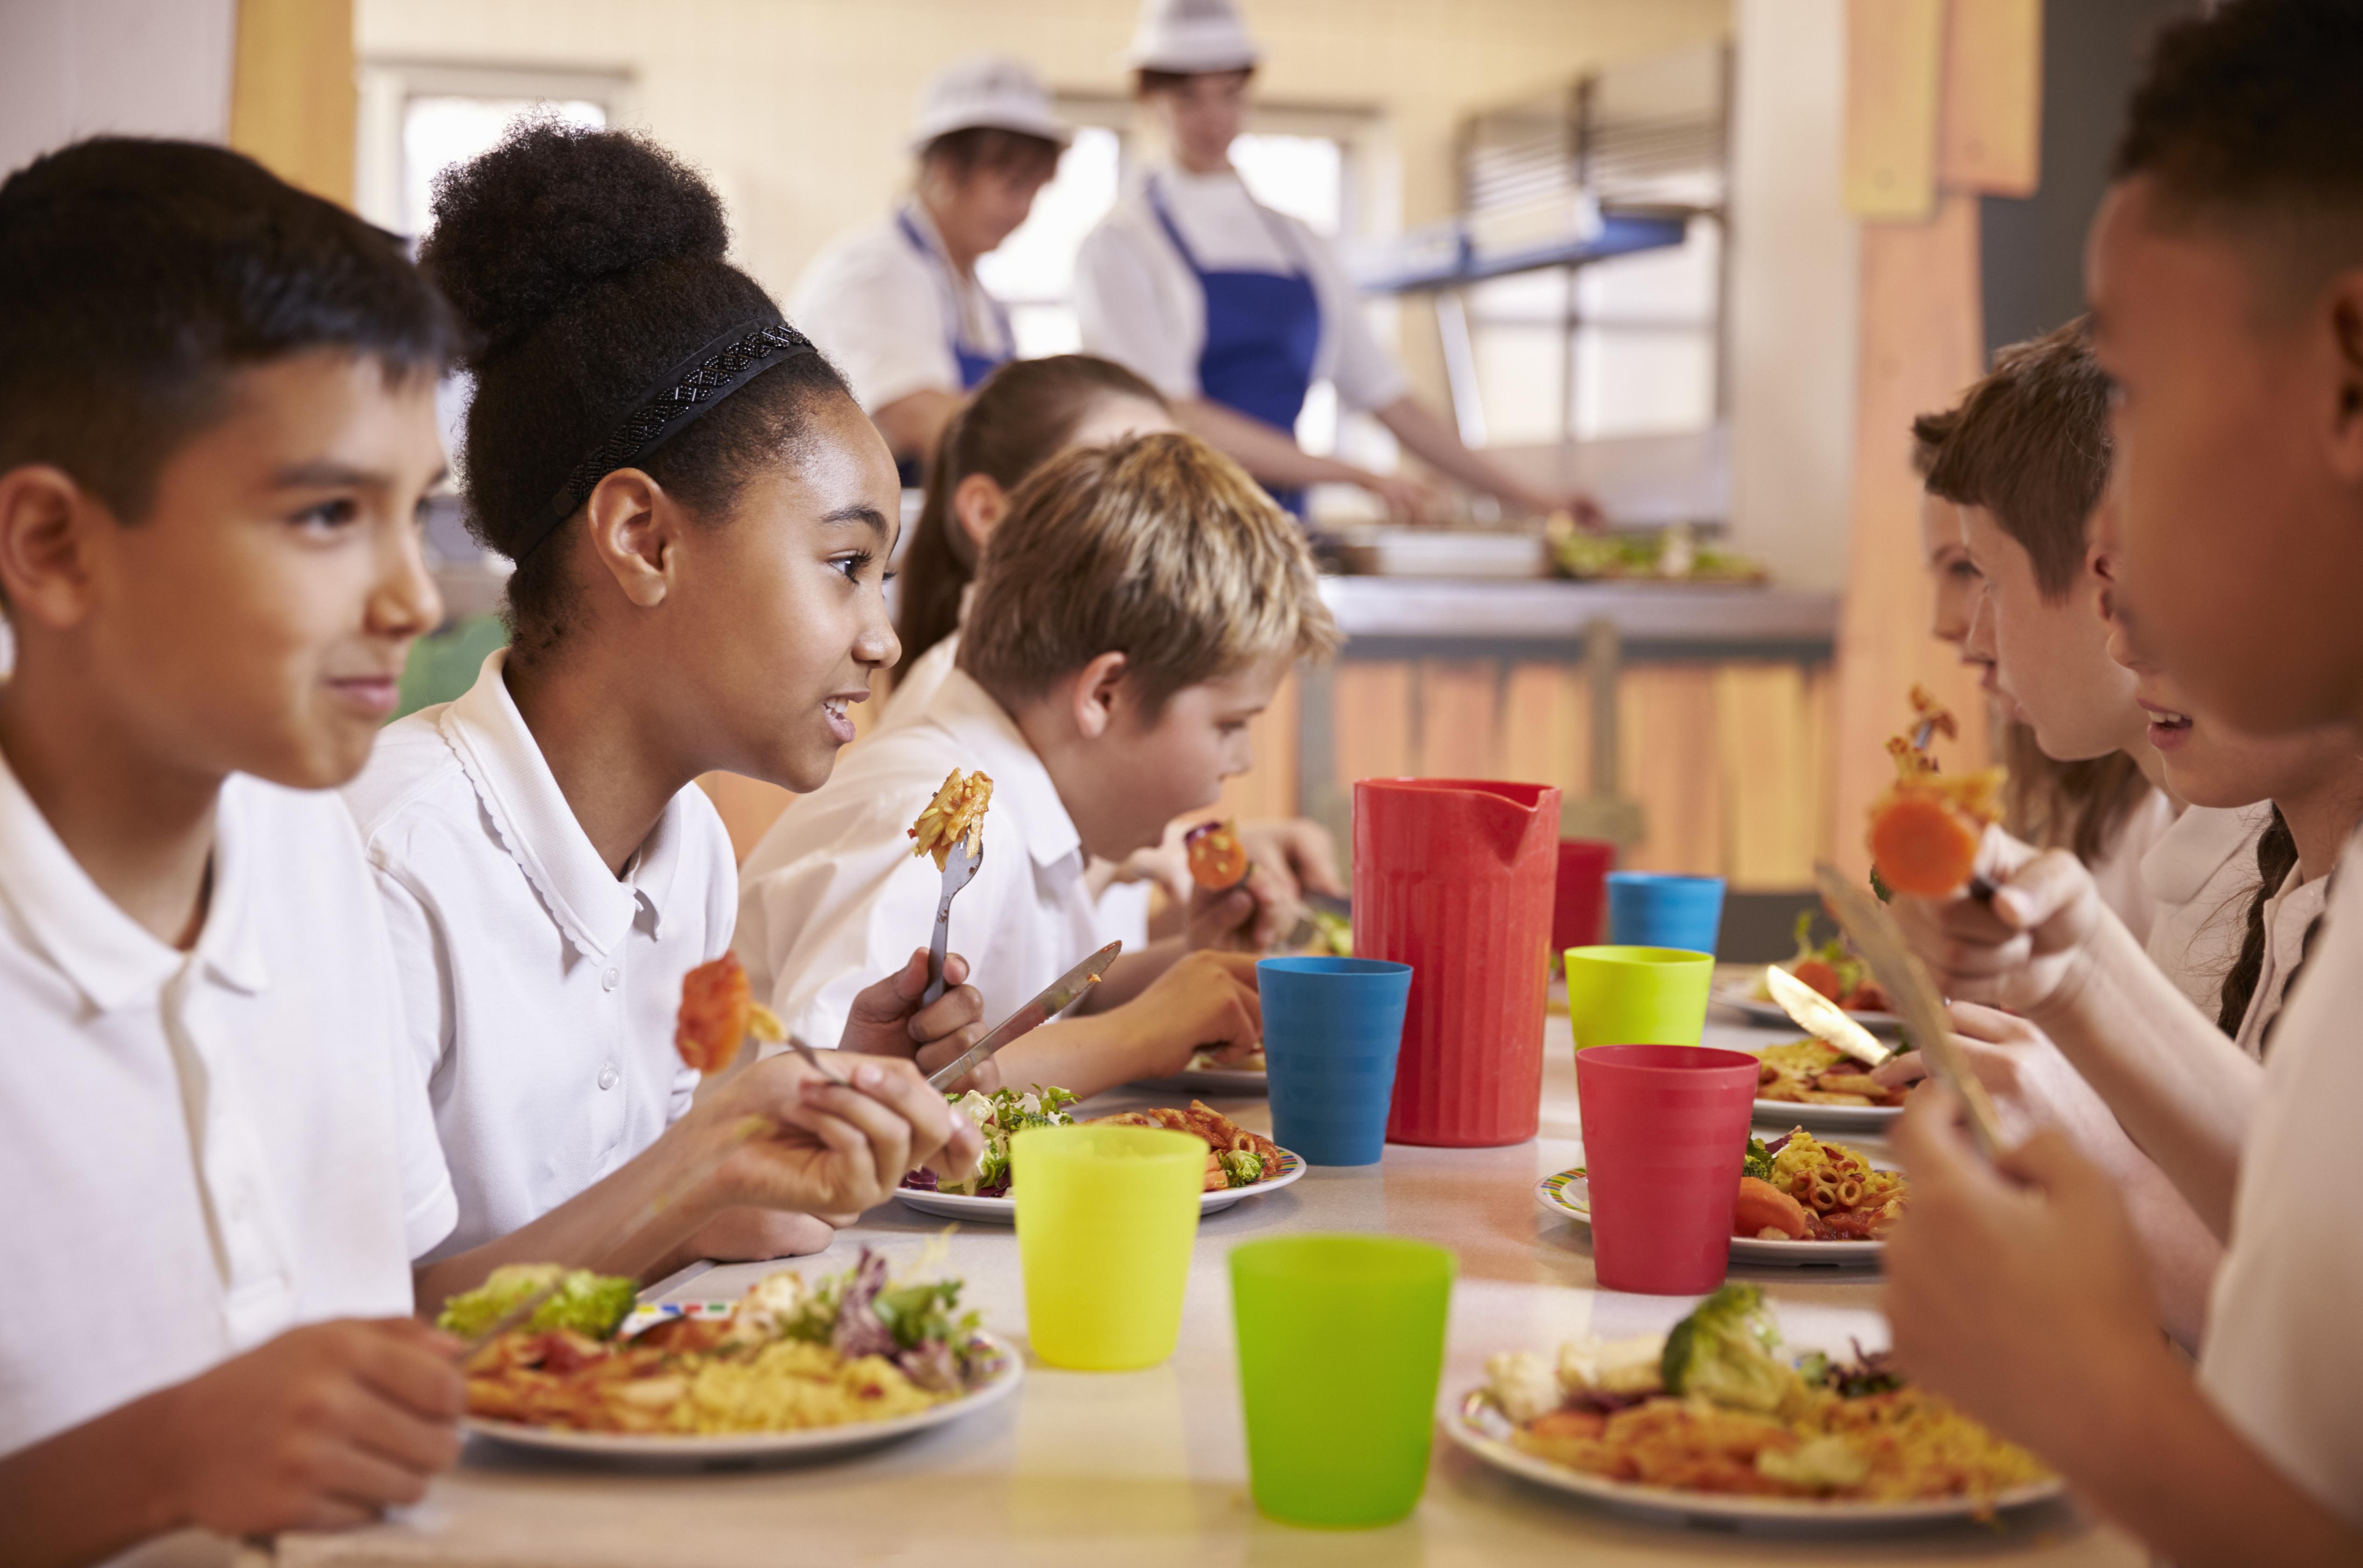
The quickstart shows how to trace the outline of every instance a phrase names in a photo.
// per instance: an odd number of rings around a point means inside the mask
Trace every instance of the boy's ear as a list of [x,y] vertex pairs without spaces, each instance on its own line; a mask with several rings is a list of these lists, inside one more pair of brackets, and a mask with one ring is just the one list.
[[104,511],[64,470],[47,464],[28,464],[0,474],[0,596],[13,613],[60,630],[76,624],[89,609],[92,594],[89,532]]
[[586,531],[593,554],[629,602],[640,608],[652,608],[662,602],[669,591],[673,547],[680,521],[678,506],[653,478],[635,468],[614,470],[600,480],[587,500]]
[[1073,718],[1078,731],[1086,740],[1096,740],[1112,732],[1120,690],[1129,667],[1126,654],[1113,651],[1097,656],[1080,670],[1073,686]]
[[2363,483],[2363,268],[2344,272],[2332,285],[2329,304],[2336,381],[2336,405],[2331,452],[2334,470],[2347,484]]

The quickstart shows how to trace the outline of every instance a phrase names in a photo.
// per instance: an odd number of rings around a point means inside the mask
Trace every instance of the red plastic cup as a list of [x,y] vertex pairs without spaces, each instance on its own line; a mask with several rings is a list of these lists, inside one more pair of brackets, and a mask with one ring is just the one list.
[[1402,778],[1359,780],[1354,787],[1353,920],[1356,955],[1411,965],[1413,972],[1386,1133],[1390,1143],[1455,1147],[1499,1146],[1530,1140],[1538,1131],[1559,798],[1556,788],[1530,783]]
[[1697,1295],[1714,1290],[1726,1275],[1737,1185],[1742,1173],[1758,1072],[1757,1058],[1742,1053],[1706,1047],[1655,1044],[1607,1044],[1577,1052],[1576,1064],[1597,1282],[1603,1288],[1652,1295]]
[[1598,945],[1605,902],[1605,878],[1614,867],[1616,846],[1611,842],[1562,838],[1559,843],[1550,948],[1554,962],[1570,947]]

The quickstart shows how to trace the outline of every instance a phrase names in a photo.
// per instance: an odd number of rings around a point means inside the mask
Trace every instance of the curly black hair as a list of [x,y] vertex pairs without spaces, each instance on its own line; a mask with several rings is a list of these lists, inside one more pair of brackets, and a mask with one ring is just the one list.
[[250,159],[215,145],[100,136],[38,158],[0,183],[0,470],[36,461],[60,466],[127,524],[146,516],[165,459],[219,414],[232,372],[312,349],[342,349],[376,359],[391,377],[438,373],[454,346],[455,327],[446,305],[404,256],[399,241],[330,203],[288,185]]
[[[718,196],[696,171],[649,139],[630,133],[571,127],[543,119],[516,126],[493,150],[440,176],[420,261],[472,333],[463,360],[475,380],[460,456],[471,531],[483,545],[518,561],[507,589],[506,618],[518,657],[542,657],[565,637],[574,595],[560,533],[535,547],[531,536],[543,508],[582,458],[656,388],[651,381],[733,326],[775,308],[760,286],[724,259],[729,233]],[[838,373],[818,354],[799,354],[763,371],[639,466],[697,516],[720,520],[760,466],[792,454],[820,402],[850,395]]]
[[2317,283],[2327,272],[2363,261],[2363,18],[2359,0],[2231,0],[2206,15],[2162,30],[2129,107],[2127,122],[2113,158],[2113,178],[2150,175],[2171,204],[2188,214],[2269,215],[2298,242],[2285,248],[2300,274],[2291,282]]

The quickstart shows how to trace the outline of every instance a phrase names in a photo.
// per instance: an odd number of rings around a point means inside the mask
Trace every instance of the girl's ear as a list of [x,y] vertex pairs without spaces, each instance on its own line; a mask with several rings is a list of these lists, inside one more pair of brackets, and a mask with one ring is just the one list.
[[1097,656],[1083,667],[1075,679],[1072,690],[1073,717],[1078,733],[1086,740],[1096,740],[1109,734],[1115,725],[1121,688],[1128,671],[1128,658],[1124,653],[1112,651]]
[[973,558],[981,555],[992,534],[1007,513],[1007,493],[991,475],[974,472],[960,480],[951,496],[951,511],[970,542]]
[[586,502],[586,531],[592,553],[631,605],[647,610],[661,603],[669,592],[671,573],[677,563],[674,549],[681,523],[679,508],[653,478],[635,468],[611,472],[600,480]]

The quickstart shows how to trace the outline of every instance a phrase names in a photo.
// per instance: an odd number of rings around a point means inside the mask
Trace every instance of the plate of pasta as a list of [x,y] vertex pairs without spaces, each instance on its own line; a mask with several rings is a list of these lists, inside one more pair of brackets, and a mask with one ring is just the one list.
[[[1817,1140],[1800,1128],[1773,1141],[1750,1139],[1736,1198],[1731,1257],[1737,1261],[1793,1266],[1875,1264],[1883,1247],[1883,1232],[1903,1214],[1909,1187],[1903,1173],[1880,1169],[1858,1151]],[[1591,1218],[1587,1173],[1580,1167],[1544,1177],[1534,1188],[1537,1204],[1548,1215],[1589,1226]]]
[[[591,1293],[563,1293],[527,1322],[487,1343],[466,1362],[467,1431],[507,1446],[623,1460],[710,1462],[813,1456],[869,1447],[960,1419],[1007,1397],[1023,1375],[1023,1357],[959,1309],[960,1281],[893,1280],[885,1258],[865,1247],[856,1265],[807,1285],[796,1270],[768,1274],[738,1299],[591,1313]],[[483,1292],[512,1294],[535,1265],[497,1272]],[[631,1308],[630,1280],[596,1282],[616,1286],[616,1306]]]
[[1267,1095],[1270,1088],[1264,1053],[1259,1049],[1246,1054],[1232,1065],[1220,1065],[1214,1051],[1196,1052],[1182,1072],[1163,1078],[1139,1080],[1139,1088],[1193,1094]]
[[1442,1423],[1448,1439],[1484,1463],[1557,1491],[1653,1518],[1814,1530],[1882,1529],[1954,1519],[1978,1520],[2060,1497],[2065,1484],[2034,1455],[1996,1436],[1936,1393],[1911,1386],[1883,1353],[1792,1356],[1783,1347],[1758,1286],[1727,1283],[1663,1338],[1568,1342],[1553,1355],[1525,1350],[1489,1356],[1484,1385],[1469,1391]]
[[[977,1122],[987,1145],[975,1176],[955,1187],[945,1187],[930,1171],[914,1172],[895,1192],[896,1199],[921,1212],[958,1220],[1015,1223],[1008,1149],[1011,1135],[1027,1127],[1075,1124],[1067,1109],[1075,1099],[1067,1090],[1037,1085],[1024,1093],[1009,1088],[952,1097],[953,1102]],[[1152,1108],[1087,1119],[1090,1124],[1139,1126],[1180,1131],[1201,1138],[1207,1145],[1207,1164],[1200,1203],[1201,1215],[1223,1210],[1242,1200],[1291,1185],[1304,1175],[1304,1160],[1194,1099],[1187,1109]]]

